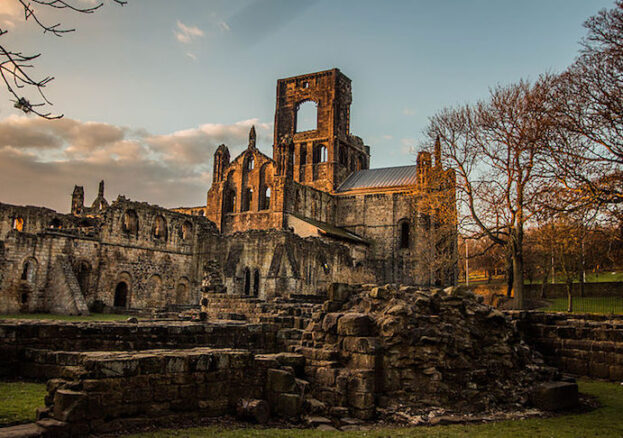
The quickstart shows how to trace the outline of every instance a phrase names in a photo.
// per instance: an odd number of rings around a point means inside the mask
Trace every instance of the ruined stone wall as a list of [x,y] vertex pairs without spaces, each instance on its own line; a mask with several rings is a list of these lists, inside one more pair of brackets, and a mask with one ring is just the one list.
[[217,348],[244,348],[254,352],[268,353],[278,351],[277,334],[278,327],[270,324],[245,324],[232,322],[197,323],[168,321],[131,323],[109,322],[84,322],[74,323],[59,321],[15,320],[0,320],[0,370],[4,370],[5,375],[14,375],[33,378],[47,378],[61,376],[59,366],[66,365],[58,352],[77,351],[118,351],[145,350],[161,348],[177,349],[201,346]]
[[582,376],[619,381],[623,380],[623,316],[582,314],[576,315],[561,313],[530,311],[506,312],[516,323],[526,342],[542,353],[547,363],[557,367],[566,372]]
[[300,369],[297,363],[303,358],[297,355],[269,355],[257,356],[245,350],[223,350],[203,348],[173,352],[163,350],[154,350],[137,354],[120,353],[96,354],[84,353],[67,356],[76,371],[65,379],[56,379],[49,382],[45,410],[41,411],[39,425],[43,427],[54,425],[56,429],[73,436],[85,436],[90,433],[115,432],[128,426],[152,425],[162,420],[233,415],[244,406],[244,400],[262,400],[265,409],[255,418],[265,422],[269,416],[295,417],[300,411],[307,382],[295,378],[293,365]]
[[[250,295],[265,299],[292,294],[321,294],[325,292],[329,284],[337,281],[359,283],[370,280],[372,276],[363,268],[355,266],[348,247],[334,243],[328,243],[316,238],[302,238],[290,232],[284,231],[250,231],[243,233],[238,233],[223,237],[220,245],[207,247],[202,252],[206,260],[216,260],[221,262],[220,268],[223,273],[223,280],[229,294]],[[255,271],[259,277],[259,287],[255,289]],[[247,269],[249,273],[249,282],[247,282]]]
[[336,198],[329,193],[307,186],[293,182],[286,187],[286,199],[285,210],[306,218],[321,222],[327,223],[332,225],[335,224],[337,215],[336,208],[337,203]]
[[[133,202],[120,198],[100,216],[93,218],[76,217],[68,215],[56,215],[51,210],[3,205],[0,209],[3,227],[11,226],[17,214],[23,219],[21,231],[10,229],[2,241],[3,252],[0,261],[0,313],[16,312],[51,311],[65,313],[75,313],[72,297],[79,298],[69,285],[78,286],[85,301],[89,307],[105,305],[132,308],[164,307],[169,304],[197,305],[199,301],[199,287],[201,279],[201,261],[197,254],[200,245],[219,243],[219,235],[213,224],[203,217],[189,216],[146,204]],[[124,299],[114,302],[119,283],[125,283]],[[61,257],[72,269],[57,269],[51,273]]]

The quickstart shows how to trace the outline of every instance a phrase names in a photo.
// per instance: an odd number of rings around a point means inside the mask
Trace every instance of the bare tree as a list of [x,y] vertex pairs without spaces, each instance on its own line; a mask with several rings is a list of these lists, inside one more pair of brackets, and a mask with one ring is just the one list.
[[618,0],[613,9],[603,10],[583,23],[589,31],[582,42],[582,51],[574,63],[554,82],[556,95],[554,110],[559,127],[558,137],[552,149],[551,161],[559,179],[576,196],[577,200],[585,203],[614,204],[623,203],[623,1]]
[[[48,76],[38,80],[31,74],[31,70],[34,66],[33,63],[41,54],[28,55],[21,52],[12,50],[4,44],[0,44],[0,75],[9,93],[13,98],[14,106],[26,113],[33,113],[40,117],[48,119],[58,119],[64,115],[53,115],[44,108],[53,104],[45,97],[44,88],[55,78]],[[44,32],[59,37],[67,33],[75,31],[75,29],[62,27],[60,23],[48,24],[42,16],[41,11],[46,8],[59,9],[65,9],[82,14],[90,14],[102,7],[103,2],[90,7],[82,7],[78,5],[79,1],[73,0],[2,0],[6,1],[17,1],[23,9],[25,21],[32,20]],[[27,90],[32,90],[39,95],[39,101],[31,102],[24,93]],[[0,28],[0,38],[7,34],[8,30]],[[127,1],[121,0],[110,0],[120,5],[124,5]]]
[[547,175],[548,169],[545,162],[547,146],[550,140],[552,123],[549,114],[550,91],[552,78],[545,75],[532,85],[524,81],[505,87],[499,86],[493,89],[488,100],[454,109],[446,109],[431,118],[427,133],[430,140],[441,138],[444,161],[456,171],[457,189],[462,209],[471,220],[472,235],[483,234],[494,243],[507,249],[512,260],[513,286],[516,307],[524,308],[523,284],[524,280],[523,252],[525,223],[542,208],[540,199],[557,183]]

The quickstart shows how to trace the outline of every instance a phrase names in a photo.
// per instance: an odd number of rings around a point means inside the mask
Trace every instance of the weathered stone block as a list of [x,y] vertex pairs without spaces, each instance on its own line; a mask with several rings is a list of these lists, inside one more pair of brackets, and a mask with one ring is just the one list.
[[347,313],[339,319],[337,331],[339,335],[346,336],[361,336],[363,337],[372,335],[374,322],[370,316],[366,314],[354,313]]
[[350,289],[348,285],[343,283],[330,283],[328,290],[328,300],[333,301],[344,302],[348,300],[350,296]]
[[346,351],[358,353],[371,354],[375,354],[380,347],[380,342],[378,338],[374,337],[349,337],[344,338],[342,342],[342,348]]
[[268,389],[273,392],[282,393],[292,392],[295,387],[295,378],[293,374],[284,370],[276,369],[269,369],[267,375],[267,381]]
[[284,417],[295,417],[300,414],[302,402],[302,398],[297,394],[286,393],[282,393],[278,395],[275,401],[275,409],[276,413]]

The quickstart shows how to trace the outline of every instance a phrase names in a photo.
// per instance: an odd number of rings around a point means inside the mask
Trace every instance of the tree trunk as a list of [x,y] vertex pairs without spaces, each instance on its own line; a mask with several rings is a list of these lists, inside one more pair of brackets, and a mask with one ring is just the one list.
[[572,282],[570,282],[568,281],[566,286],[567,290],[567,295],[568,301],[567,312],[571,313],[573,310],[572,290]]
[[507,288],[507,292],[506,294],[508,298],[512,298],[512,294],[514,279],[513,271],[514,267],[513,258],[508,256],[507,261],[506,274]]
[[545,299],[545,292],[546,284],[548,279],[549,273],[549,269],[545,269],[544,275],[542,281],[540,291],[540,299]]
[[523,310],[525,306],[523,270],[523,258],[520,249],[519,251],[515,250],[513,256],[513,280],[514,302],[515,303],[514,308],[518,310]]

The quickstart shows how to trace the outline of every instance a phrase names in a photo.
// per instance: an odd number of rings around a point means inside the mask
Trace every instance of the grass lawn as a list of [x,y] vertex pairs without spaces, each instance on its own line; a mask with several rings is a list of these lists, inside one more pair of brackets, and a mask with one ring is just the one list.
[[44,397],[46,393],[46,384],[40,383],[18,382],[0,382],[0,426],[4,426],[12,424],[25,423],[35,421],[35,414],[37,407],[44,407]]
[[[611,314],[623,314],[623,297],[573,297],[573,313],[588,313]],[[564,298],[559,298],[549,299],[551,305],[538,310],[553,311],[560,311],[567,312],[568,301],[566,297]]]
[[153,437],[159,438],[168,437],[203,437],[240,438],[244,437],[281,438],[291,437],[304,438],[318,437],[327,438],[347,438],[364,437],[377,438],[410,437],[524,437],[528,438],[547,437],[623,437],[623,386],[619,384],[593,381],[579,381],[581,392],[597,396],[603,406],[588,413],[568,415],[551,418],[508,421],[475,425],[459,425],[428,427],[394,428],[381,428],[366,432],[324,432],[313,430],[283,429],[226,429],[219,427],[208,427],[184,429],[174,429],[125,436],[134,438]]
[[0,314],[0,319],[39,319],[52,320],[75,321],[113,321],[126,320],[132,315],[110,314],[91,314],[88,316],[76,316],[52,314],[42,313],[37,314]]

